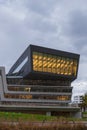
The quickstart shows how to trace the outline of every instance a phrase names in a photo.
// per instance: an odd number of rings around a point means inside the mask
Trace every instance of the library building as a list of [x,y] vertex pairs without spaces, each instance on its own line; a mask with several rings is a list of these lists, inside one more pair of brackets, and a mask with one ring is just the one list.
[[17,60],[10,69],[8,73],[6,75],[5,71],[5,67],[0,66],[0,110],[3,111],[8,111],[23,112],[37,114],[42,114],[51,116],[51,115],[62,116],[66,116],[80,117],[80,107],[71,105],[71,99],[73,86],[70,84],[77,78],[79,62],[80,55],[78,54],[63,51],[57,50],[51,48],[47,48],[39,46],[33,45],[29,45],[28,47]]

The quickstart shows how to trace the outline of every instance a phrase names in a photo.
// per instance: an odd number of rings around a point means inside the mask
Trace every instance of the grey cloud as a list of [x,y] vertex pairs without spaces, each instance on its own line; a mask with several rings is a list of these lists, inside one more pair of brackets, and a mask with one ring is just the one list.
[[[79,72],[79,79],[80,79],[87,76],[82,73],[85,72],[86,65],[87,61],[86,59],[87,49],[86,40],[87,42],[86,34],[87,36],[87,26],[86,28],[87,22],[87,16],[85,11],[82,11],[81,0],[79,6],[78,4],[79,0],[75,1],[75,0],[72,2],[68,0],[61,0],[61,2],[58,0],[30,0],[3,0],[3,1],[0,5],[0,56],[0,63],[2,66],[2,62],[6,67],[7,71],[20,55],[29,44],[34,44],[57,49],[72,52],[76,52],[81,54],[81,61],[84,64],[80,63],[81,65]],[[84,70],[82,72],[82,68],[83,66]],[[79,9],[77,11],[76,8],[77,8]],[[84,8],[84,3],[83,6]],[[73,9],[72,7],[73,4]],[[75,8],[74,7],[75,4]]]
[[44,33],[56,33],[57,31],[57,26],[47,20],[46,21],[43,17],[43,20],[40,16],[38,19],[36,17],[31,21],[30,17],[29,20],[27,17],[27,20],[25,24],[25,27],[26,25],[29,29],[36,30],[37,30]]
[[9,0],[0,0],[0,4],[4,4]]
[[70,34],[73,36],[74,36],[78,38],[79,36],[79,38],[82,37],[83,37],[83,38],[87,36],[87,14],[82,12],[83,11],[78,10],[77,12],[77,10],[70,14],[71,15],[70,24],[70,28],[71,26],[70,30]]
[[25,3],[26,7],[34,12],[39,14],[42,15],[48,16],[50,13],[51,12],[54,10],[55,4],[59,3],[58,2],[58,0],[45,0],[43,1],[39,0],[35,0],[33,3],[32,0],[27,0],[23,3]]
[[73,46],[80,55],[81,53],[81,61],[85,61],[82,59],[85,59],[87,54],[87,16],[86,12],[83,11],[79,9],[80,10],[75,10],[70,12],[68,17],[67,24],[63,24],[64,28],[63,27],[64,31],[63,29],[63,36],[64,34],[66,38],[67,36],[70,40],[70,44],[74,45]]

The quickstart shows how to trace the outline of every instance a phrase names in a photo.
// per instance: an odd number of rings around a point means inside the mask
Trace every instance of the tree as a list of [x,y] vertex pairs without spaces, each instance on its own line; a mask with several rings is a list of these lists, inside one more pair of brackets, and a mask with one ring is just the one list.
[[82,98],[82,103],[80,105],[81,109],[83,109],[84,113],[87,107],[87,92]]

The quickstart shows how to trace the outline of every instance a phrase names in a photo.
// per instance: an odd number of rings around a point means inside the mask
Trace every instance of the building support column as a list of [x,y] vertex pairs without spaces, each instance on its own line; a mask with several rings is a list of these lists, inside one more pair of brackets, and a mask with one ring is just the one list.
[[50,112],[46,112],[46,116],[51,116],[51,112],[49,111]]

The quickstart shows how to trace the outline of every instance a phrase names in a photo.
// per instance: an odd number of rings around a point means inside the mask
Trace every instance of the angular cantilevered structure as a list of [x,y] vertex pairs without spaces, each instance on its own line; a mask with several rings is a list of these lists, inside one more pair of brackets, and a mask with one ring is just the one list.
[[[77,54],[57,50],[38,46],[32,45],[30,45],[18,59],[13,66],[12,66],[7,75],[6,78],[7,86],[6,84],[3,88],[2,86],[3,94],[1,103],[4,104],[8,104],[11,108],[11,104],[14,105],[14,110],[28,111],[34,113],[40,113],[45,114],[45,113],[53,115],[62,115],[60,114],[68,115],[79,110],[79,108],[73,107],[72,108],[69,104],[71,100],[72,91],[71,82],[75,80],[77,77],[79,61],[79,55]],[[15,110],[15,106],[16,104],[16,108]]]
[[75,79],[76,79],[77,75],[79,59],[79,55],[67,52],[51,49],[43,47],[36,46],[32,45],[31,44],[19,58],[16,62],[12,67],[9,72],[8,75],[14,75],[23,76],[23,78],[36,79],[44,79],[48,80],[53,79],[53,80],[64,79],[62,78],[72,81]]

